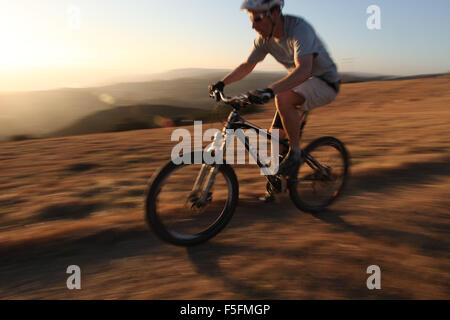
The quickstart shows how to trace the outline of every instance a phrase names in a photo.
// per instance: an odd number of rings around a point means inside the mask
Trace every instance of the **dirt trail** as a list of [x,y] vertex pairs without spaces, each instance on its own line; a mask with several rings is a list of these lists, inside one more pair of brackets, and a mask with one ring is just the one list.
[[[240,166],[235,168],[240,184],[240,203],[234,217],[226,229],[208,243],[188,249],[171,246],[160,241],[149,231],[144,221],[143,196],[148,178],[168,159],[174,142],[169,141],[173,128],[16,142],[0,143],[0,299],[7,299],[255,299],[349,299],[396,298],[409,299],[450,298],[450,216],[449,212],[450,158],[450,77],[377,82],[344,85],[339,99],[330,106],[316,110],[310,116],[303,143],[324,135],[334,135],[346,143],[352,158],[351,179],[343,197],[327,211],[315,216],[298,211],[287,196],[279,197],[277,203],[265,205],[255,199],[263,192],[265,181],[256,167]],[[79,265],[82,271],[82,290],[69,291],[66,287],[68,265]],[[382,269],[381,290],[368,290],[366,268],[376,264]],[[267,104],[260,113],[247,117],[249,121],[268,127],[275,106]]]

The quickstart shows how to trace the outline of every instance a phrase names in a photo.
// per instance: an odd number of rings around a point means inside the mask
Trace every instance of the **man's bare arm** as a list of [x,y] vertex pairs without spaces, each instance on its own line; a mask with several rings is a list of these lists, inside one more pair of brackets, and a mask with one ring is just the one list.
[[312,72],[313,58],[313,54],[308,54],[308,55],[297,57],[295,61],[296,67],[292,72],[282,79],[269,86],[273,91],[275,95],[292,89],[299,85],[311,77]]
[[224,77],[222,81],[223,81],[225,85],[229,85],[230,84],[238,81],[242,79],[247,76],[250,72],[252,72],[256,65],[256,63],[248,62],[244,62],[233,71]]

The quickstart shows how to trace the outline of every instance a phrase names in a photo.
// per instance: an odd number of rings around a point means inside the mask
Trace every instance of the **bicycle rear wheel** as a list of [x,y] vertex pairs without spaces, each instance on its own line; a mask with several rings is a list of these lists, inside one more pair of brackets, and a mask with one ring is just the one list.
[[[210,239],[222,230],[230,220],[236,208],[238,197],[238,184],[236,176],[232,168],[226,164],[211,166],[203,164],[194,164],[195,153],[191,153],[192,164],[175,164],[172,160],[168,163],[154,176],[149,185],[146,202],[146,219],[148,224],[159,238],[172,244],[183,246],[197,245]],[[211,172],[216,166],[217,170],[214,182],[205,199],[201,202],[201,194]],[[199,191],[193,192],[194,187],[203,166],[206,174],[203,178],[203,183]]]
[[341,193],[347,180],[349,165],[349,156],[344,144],[337,139],[332,137],[322,137],[310,143],[303,151],[303,163],[300,168],[297,177],[289,182],[289,190],[291,199],[300,210],[312,213],[319,212],[333,203]]

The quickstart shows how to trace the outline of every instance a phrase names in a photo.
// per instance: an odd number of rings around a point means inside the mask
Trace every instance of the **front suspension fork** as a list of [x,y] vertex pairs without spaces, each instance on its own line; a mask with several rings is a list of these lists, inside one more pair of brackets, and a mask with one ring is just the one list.
[[[219,169],[219,165],[209,165],[204,163],[202,166],[194,184],[194,186],[190,194],[189,198],[194,198],[199,199],[196,201],[198,206],[204,205],[206,202],[210,193],[210,190],[214,182],[216,176]],[[225,129],[222,134],[219,133],[215,135],[212,145],[205,152],[219,152],[223,153],[225,149],[226,139],[221,138],[226,135],[224,135]],[[196,196],[200,193],[199,197]],[[205,181],[205,176],[206,178],[206,184]],[[202,189],[203,185],[205,187]]]
[[[203,164],[201,169],[194,184],[194,186],[190,194],[189,198],[195,198],[198,206],[204,205],[206,202],[211,188],[214,182],[215,177],[219,169],[218,166],[212,166],[205,164]],[[205,180],[206,177],[206,182]]]

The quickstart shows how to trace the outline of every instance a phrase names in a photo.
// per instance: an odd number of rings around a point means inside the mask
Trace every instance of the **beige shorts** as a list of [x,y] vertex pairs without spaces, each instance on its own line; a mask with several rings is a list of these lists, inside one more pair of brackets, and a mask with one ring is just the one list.
[[309,111],[313,109],[330,103],[336,99],[337,93],[334,89],[329,86],[326,82],[316,77],[312,77],[300,85],[292,89],[295,93],[302,94],[305,98],[305,102],[299,109],[305,111]]

